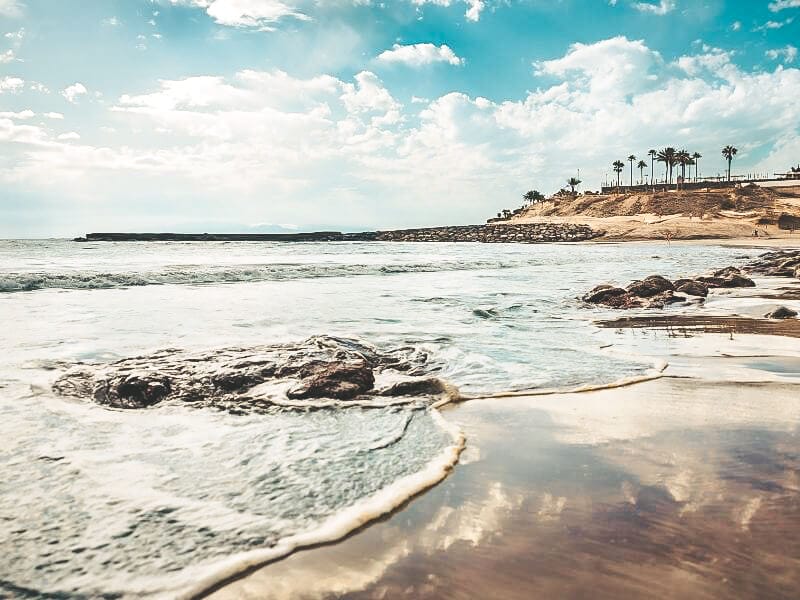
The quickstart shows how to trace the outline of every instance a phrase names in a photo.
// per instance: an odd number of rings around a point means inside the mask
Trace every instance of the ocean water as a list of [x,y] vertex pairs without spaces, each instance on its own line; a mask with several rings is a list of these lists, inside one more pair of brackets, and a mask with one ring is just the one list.
[[719,247],[657,244],[527,245],[335,243],[81,243],[54,241],[0,241],[0,320],[4,341],[0,365],[0,540],[0,595],[85,597],[176,596],[249,562],[276,557],[302,542],[338,536],[439,479],[456,459],[461,439],[427,400],[380,406],[358,403],[233,414],[211,408],[169,403],[142,410],[113,410],[85,398],[67,399],[52,392],[52,382],[77,363],[100,365],[169,348],[201,353],[231,347],[242,349],[296,342],[319,334],[352,338],[383,351],[409,347],[428,356],[434,373],[470,397],[517,390],[599,385],[646,373],[654,366],[642,357],[607,347],[591,321],[611,313],[583,306],[576,298],[601,281],[620,284],[653,273],[677,277],[743,261],[752,251]]

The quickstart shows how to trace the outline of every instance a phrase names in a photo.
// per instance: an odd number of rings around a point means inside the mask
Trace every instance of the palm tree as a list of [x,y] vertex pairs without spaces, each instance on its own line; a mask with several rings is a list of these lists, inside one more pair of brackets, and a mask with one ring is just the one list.
[[566,184],[570,186],[572,194],[575,195],[575,188],[582,183],[582,181],[575,177],[571,177],[567,180]]
[[646,162],[643,160],[639,160],[638,164],[636,165],[637,167],[640,171],[640,179],[642,183],[643,184],[644,184],[644,180],[643,171],[644,168],[647,168]]
[[651,158],[651,167],[650,171],[651,177],[651,183],[655,182],[654,181],[654,161],[657,155],[657,154],[656,150],[652,149],[648,150],[648,154]]
[[532,204],[536,202],[542,202],[545,198],[543,194],[536,190],[532,190],[527,192],[523,195],[523,199],[529,203]]
[[632,154],[626,159],[630,162],[631,175],[630,178],[630,182],[631,188],[634,184],[633,183],[633,173],[634,163],[636,160],[636,156]]
[[618,160],[613,163],[613,169],[616,174],[617,172],[617,187],[619,188],[621,184],[620,180],[621,174],[624,169],[624,163]]
[[728,161],[728,182],[732,181],[731,180],[731,167],[732,161],[738,152],[738,149],[732,146],[728,145],[722,149],[722,154],[724,158]]
[[699,175],[699,159],[703,157],[700,153],[696,152],[694,153],[693,153],[692,157],[695,163],[695,183],[698,179]]
[[672,147],[666,147],[657,153],[657,160],[664,163],[668,176],[668,182],[671,186],[672,180],[672,172],[676,162],[676,150]]
[[681,183],[685,183],[686,171],[686,167],[691,164],[691,156],[687,151],[682,149],[675,154],[675,158],[676,162],[681,168]]

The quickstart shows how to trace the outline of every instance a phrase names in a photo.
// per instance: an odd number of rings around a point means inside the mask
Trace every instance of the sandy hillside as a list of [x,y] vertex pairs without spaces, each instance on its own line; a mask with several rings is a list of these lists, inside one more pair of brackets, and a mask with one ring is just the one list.
[[679,239],[724,238],[752,238],[755,229],[760,237],[779,238],[797,238],[800,242],[800,226],[794,234],[778,227],[779,218],[796,217],[800,224],[800,185],[796,187],[771,188],[753,187],[729,190],[664,192],[603,195],[580,195],[576,197],[562,196],[538,203],[505,222],[512,223],[554,222],[583,223],[607,232],[605,240]]

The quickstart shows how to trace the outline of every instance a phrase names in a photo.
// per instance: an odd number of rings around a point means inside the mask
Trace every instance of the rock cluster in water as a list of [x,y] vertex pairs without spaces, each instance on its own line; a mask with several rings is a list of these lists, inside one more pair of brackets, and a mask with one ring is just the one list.
[[673,281],[659,275],[652,275],[642,280],[636,280],[624,288],[615,287],[607,284],[599,285],[583,296],[582,300],[587,303],[601,305],[620,309],[643,308],[661,308],[670,304],[688,302],[688,296],[697,297],[701,302],[712,288],[731,288],[754,287],[755,283],[749,278],[742,274],[741,270],[735,267],[726,267],[715,272],[710,276],[677,279]]
[[800,279],[800,250],[782,250],[764,253],[746,266],[747,270],[751,272],[764,276],[771,276],[792,277]]
[[[249,348],[226,348],[203,353],[192,353],[171,349],[144,356],[132,357],[105,365],[80,364],[71,368],[54,383],[53,389],[62,396],[92,400],[102,405],[125,409],[140,409],[171,401],[218,407],[235,413],[271,407],[280,402],[320,399],[352,401],[367,397],[436,396],[446,391],[445,383],[428,375],[437,368],[430,365],[427,354],[419,349],[409,347],[383,352],[354,340],[319,335],[301,343]],[[392,384],[376,387],[376,375],[393,371],[396,381]]]

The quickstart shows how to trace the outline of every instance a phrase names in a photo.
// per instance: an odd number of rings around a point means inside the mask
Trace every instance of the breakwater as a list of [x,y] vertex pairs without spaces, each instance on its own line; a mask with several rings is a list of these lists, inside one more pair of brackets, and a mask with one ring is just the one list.
[[83,237],[74,238],[78,242],[93,241],[259,241],[302,242],[324,242],[347,241],[358,242],[375,241],[412,242],[455,242],[512,243],[580,242],[600,237],[605,233],[583,225],[542,223],[522,224],[484,225],[453,226],[351,233],[333,232],[318,232],[283,234],[222,234],[140,233],[90,233]]

